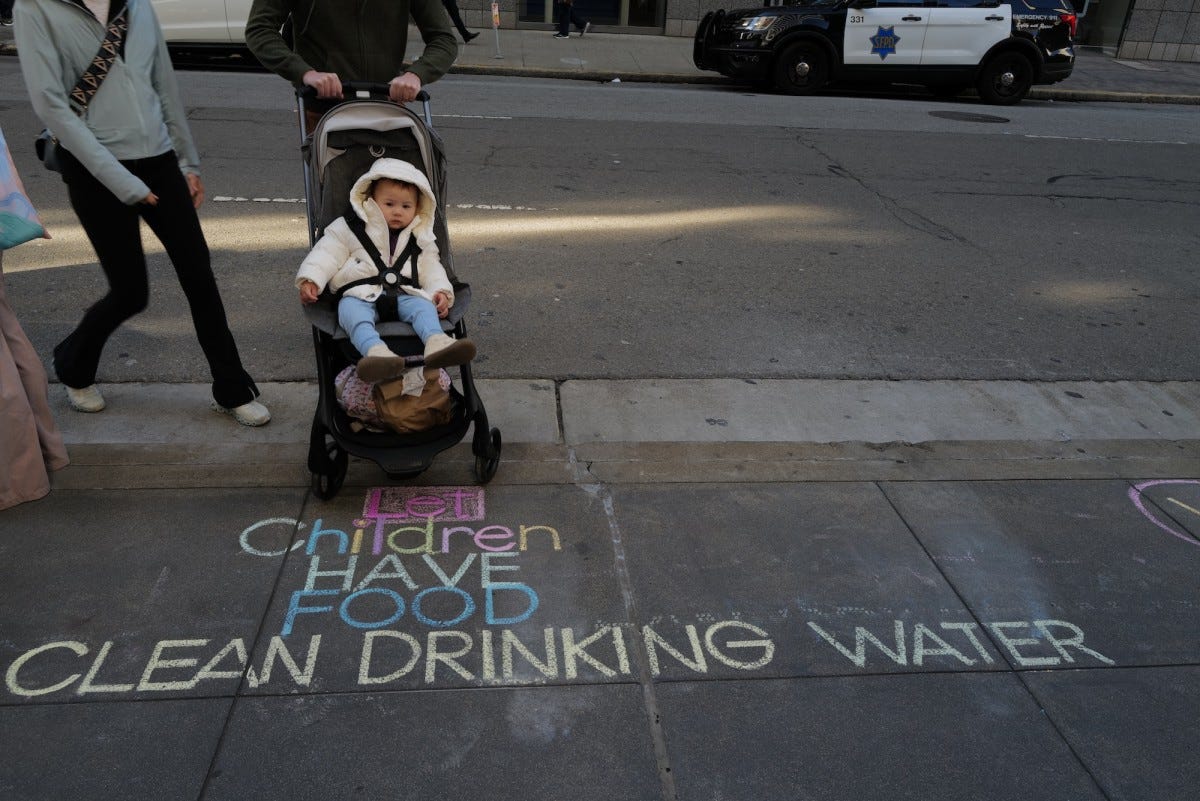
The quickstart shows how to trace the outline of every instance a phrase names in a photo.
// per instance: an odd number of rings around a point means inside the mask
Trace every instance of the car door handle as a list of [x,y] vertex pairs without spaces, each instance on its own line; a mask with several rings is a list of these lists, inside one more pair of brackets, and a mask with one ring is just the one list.
[[902,17],[902,21],[921,21],[923,17],[910,15],[908,16]]
[[1005,17],[998,15],[990,15],[985,17],[985,21],[1003,21]]

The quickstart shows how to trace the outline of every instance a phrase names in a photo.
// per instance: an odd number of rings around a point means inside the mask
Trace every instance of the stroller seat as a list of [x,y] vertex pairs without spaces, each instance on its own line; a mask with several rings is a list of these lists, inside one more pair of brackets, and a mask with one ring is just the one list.
[[[437,454],[461,441],[473,424],[472,452],[475,456],[475,477],[480,484],[490,481],[498,467],[501,444],[500,430],[489,427],[485,410],[474,385],[470,363],[459,366],[455,385],[451,386],[452,417],[450,423],[414,433],[357,431],[337,401],[333,379],[347,366],[357,362],[359,355],[337,321],[337,298],[325,291],[316,303],[304,306],[304,313],[311,326],[316,354],[319,395],[311,433],[308,462],[314,493],[325,500],[337,494],[345,479],[350,454],[376,462],[392,480],[410,478],[428,469]],[[424,98],[425,121],[409,109],[385,100],[353,100],[334,107],[321,118],[310,138],[304,130],[304,94],[298,95],[305,166],[305,186],[311,247],[329,222],[341,215],[351,186],[379,157],[398,158],[416,166],[426,175],[437,199],[434,226],[441,262],[455,289],[455,303],[441,323],[442,331],[461,339],[466,336],[465,316],[471,299],[470,286],[456,278],[445,215],[445,181],[443,145],[431,128],[427,94]],[[423,354],[423,343],[409,324],[392,321],[376,325],[381,337],[396,354],[408,356]],[[388,86],[369,85],[371,93],[386,97]],[[348,91],[358,84],[345,84]]]

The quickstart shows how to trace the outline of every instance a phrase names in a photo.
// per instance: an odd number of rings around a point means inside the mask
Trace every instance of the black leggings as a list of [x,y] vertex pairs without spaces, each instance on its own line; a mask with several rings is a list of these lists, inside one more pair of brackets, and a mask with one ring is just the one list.
[[232,408],[253,400],[259,391],[242,365],[211,268],[208,249],[186,182],[173,152],[150,158],[121,162],[127,169],[146,183],[159,199],[156,207],[144,203],[126,205],[90,174],[73,155],[63,152],[63,172],[71,204],[94,249],[110,286],[107,294],[87,310],[76,329],[53,350],[55,375],[68,387],[81,388],[93,385],[105,342],[121,323],[147,308],[149,297],[148,273],[139,230],[139,219],[144,219],[167,251],[188,302],[198,341],[207,359],[213,379],[212,396],[223,407]]

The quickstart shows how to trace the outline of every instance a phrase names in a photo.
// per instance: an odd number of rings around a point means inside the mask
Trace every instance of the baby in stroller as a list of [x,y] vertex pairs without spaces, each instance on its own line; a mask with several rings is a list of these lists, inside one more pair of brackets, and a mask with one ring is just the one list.
[[314,304],[326,287],[338,296],[337,319],[361,357],[355,370],[362,380],[372,383],[400,377],[413,365],[387,347],[376,329],[377,320],[398,320],[410,324],[423,343],[425,367],[438,368],[465,364],[473,359],[477,350],[469,338],[455,339],[443,332],[438,318],[446,318],[454,302],[454,289],[440,261],[434,230],[436,200],[426,176],[412,164],[395,158],[380,158],[354,183],[349,196],[351,212],[332,221],[301,264],[295,280],[302,304]]

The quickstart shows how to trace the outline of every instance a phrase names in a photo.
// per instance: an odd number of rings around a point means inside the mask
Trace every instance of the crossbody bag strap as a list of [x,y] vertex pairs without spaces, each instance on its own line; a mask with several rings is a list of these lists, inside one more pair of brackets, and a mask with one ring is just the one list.
[[125,37],[128,29],[127,3],[113,18],[108,24],[105,36],[96,55],[87,69],[80,77],[70,93],[70,98],[76,108],[77,113],[82,114],[103,83],[113,65],[123,50]]

